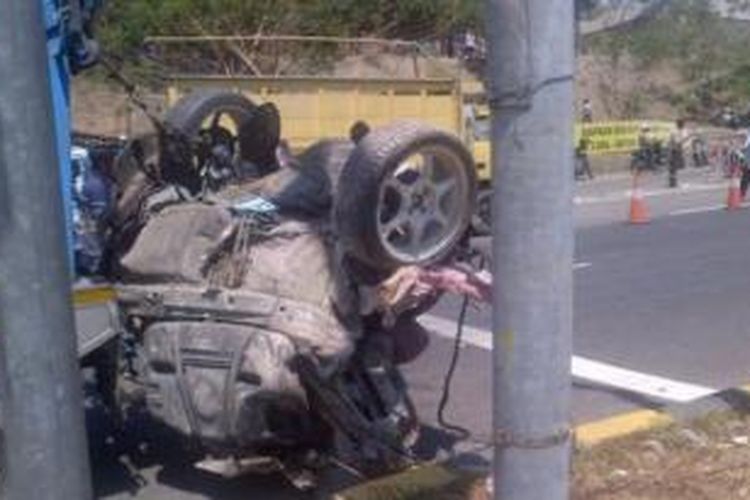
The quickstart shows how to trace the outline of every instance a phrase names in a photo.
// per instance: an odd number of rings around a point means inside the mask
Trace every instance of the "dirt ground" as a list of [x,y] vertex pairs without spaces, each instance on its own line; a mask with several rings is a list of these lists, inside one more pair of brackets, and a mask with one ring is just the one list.
[[630,57],[622,57],[616,64],[608,57],[591,53],[579,55],[576,82],[578,105],[585,98],[591,99],[595,120],[608,120],[645,118],[671,120],[677,118],[678,112],[669,102],[670,98],[686,89],[686,84],[676,70],[667,66],[653,67],[646,70],[639,67]]
[[[571,483],[571,500],[729,500],[750,499],[750,414],[716,413],[695,421],[639,434],[606,443],[590,449],[579,450],[574,453]],[[463,480],[454,484],[463,486],[449,492],[447,487],[428,489],[420,494],[408,494],[405,489],[396,494],[386,488],[365,489],[368,494],[340,498],[361,500],[380,499],[413,499],[452,500],[458,498],[477,500],[491,498],[486,492],[485,481],[474,479],[467,473]],[[427,473],[441,480],[445,472],[437,474],[433,471]],[[410,477],[409,483],[413,486],[419,482]],[[377,496],[387,491],[391,496]]]
[[608,443],[590,450],[580,451],[575,455],[572,499],[577,500],[727,500],[750,498],[750,417],[730,413],[712,415],[690,424],[676,426]]
[[[571,490],[571,500],[729,500],[750,499],[750,414],[716,413],[686,424],[680,424],[611,441],[590,449],[574,451]],[[438,465],[429,465],[413,471],[367,483],[333,496],[335,500],[488,500],[487,481],[475,472],[461,472]]]

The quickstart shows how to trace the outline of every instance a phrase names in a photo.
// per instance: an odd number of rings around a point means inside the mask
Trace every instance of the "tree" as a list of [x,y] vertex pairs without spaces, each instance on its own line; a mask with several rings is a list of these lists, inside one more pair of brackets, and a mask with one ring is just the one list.
[[146,35],[254,34],[260,31],[267,34],[288,34],[354,36],[376,36],[417,40],[442,35],[457,27],[481,27],[482,0],[373,0],[366,2],[358,0],[109,0],[101,24],[102,38],[106,46],[119,51],[129,51],[138,46]]

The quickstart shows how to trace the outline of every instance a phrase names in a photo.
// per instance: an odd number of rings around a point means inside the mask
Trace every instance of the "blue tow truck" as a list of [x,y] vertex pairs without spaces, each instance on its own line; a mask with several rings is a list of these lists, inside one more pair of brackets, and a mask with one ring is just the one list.
[[68,238],[69,258],[75,273],[72,292],[77,330],[79,357],[85,361],[97,358],[99,353],[112,346],[120,331],[114,292],[111,286],[101,279],[96,279],[94,269],[97,250],[93,232],[96,215],[103,216],[100,209],[106,195],[100,188],[100,180],[93,177],[94,170],[89,150],[79,146],[72,146],[70,91],[71,77],[97,63],[99,48],[93,37],[93,21],[101,0],[43,0],[47,39],[48,63],[52,96],[62,195],[64,201]]

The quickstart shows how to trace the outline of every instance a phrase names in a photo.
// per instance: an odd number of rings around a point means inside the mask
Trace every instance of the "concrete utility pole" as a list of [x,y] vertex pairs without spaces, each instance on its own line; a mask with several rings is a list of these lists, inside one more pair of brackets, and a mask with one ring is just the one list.
[[0,18],[0,191],[0,409],[4,438],[2,466],[6,485],[0,497],[12,500],[86,500],[92,497],[83,416],[83,408],[70,297],[71,285],[65,242],[64,222],[48,65],[45,25],[41,0],[6,0]]
[[574,6],[572,0],[487,0],[488,16],[490,98],[493,111],[493,154],[494,180],[493,257],[495,282],[493,310],[494,340],[494,426],[495,448],[494,478],[495,498],[502,500],[558,500],[568,498],[570,437],[569,415],[572,314],[572,275],[573,229],[572,219],[574,88]]

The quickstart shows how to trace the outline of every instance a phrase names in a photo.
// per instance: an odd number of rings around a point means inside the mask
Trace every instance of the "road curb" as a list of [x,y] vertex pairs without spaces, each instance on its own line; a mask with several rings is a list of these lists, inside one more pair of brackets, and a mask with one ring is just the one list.
[[[576,426],[574,430],[575,449],[586,449],[614,440],[690,421],[714,412],[729,411],[750,414],[750,385],[728,389],[687,403],[665,405],[658,409],[644,409],[632,411]],[[457,495],[456,498],[465,498],[469,489],[479,493],[484,488],[483,473],[489,473],[490,469],[485,466],[471,466],[455,461],[452,468],[450,463],[440,463],[428,464],[406,472],[363,483],[334,495],[332,500],[369,500],[377,498],[412,498],[418,492],[424,495],[434,495],[448,488],[465,491],[463,495]],[[486,444],[480,447],[490,454],[486,459],[491,460],[491,448]],[[469,455],[477,453],[477,448],[459,453],[459,457],[465,453]],[[486,498],[480,496],[471,498]]]
[[574,431],[576,448],[589,448],[616,439],[690,421],[714,412],[731,411],[750,414],[750,385],[744,385],[719,392],[687,403],[666,405],[658,409],[645,409],[628,412],[576,426]]

